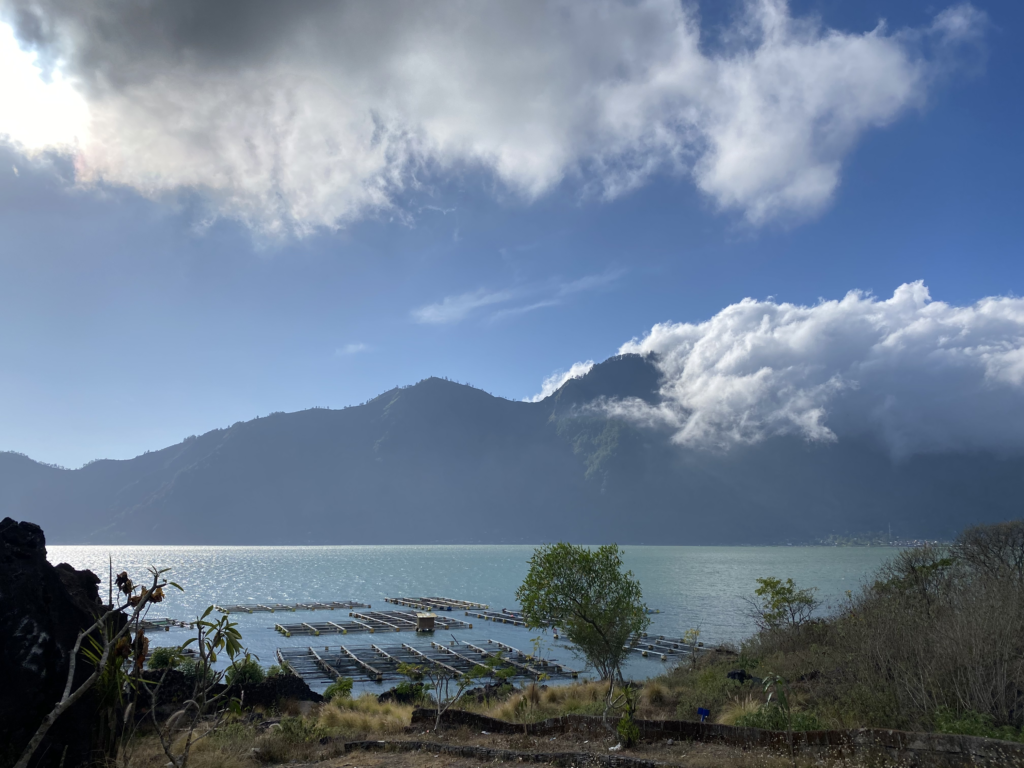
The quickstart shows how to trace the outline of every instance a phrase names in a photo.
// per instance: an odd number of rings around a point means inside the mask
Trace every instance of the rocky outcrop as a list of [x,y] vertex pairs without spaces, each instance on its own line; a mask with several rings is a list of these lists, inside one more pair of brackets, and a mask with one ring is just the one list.
[[[316,703],[325,701],[322,695],[314,691],[298,676],[290,674],[270,676],[261,682],[229,687],[223,684],[214,685],[208,694],[212,697],[227,691],[232,698],[239,698],[244,709],[260,707],[266,710],[280,710],[285,701],[308,701]],[[145,678],[156,693],[157,716],[164,719],[194,695],[194,678],[189,678],[179,669],[147,670]],[[152,704],[145,700],[137,714],[142,715]]]
[[[0,768],[12,765],[42,720],[61,696],[66,680],[71,652],[79,632],[91,625],[102,608],[97,589],[99,580],[91,571],[77,571],[67,564],[53,566],[46,560],[45,536],[38,525],[6,518],[0,524],[0,692]],[[87,695],[58,720],[36,752],[33,765],[42,768],[63,764],[64,768],[75,768],[89,763],[96,716],[95,701]],[[87,664],[79,664],[76,670],[76,685],[89,676]]]
[[308,685],[298,676],[289,674],[271,676],[261,682],[231,689],[232,695],[241,697],[243,708],[262,707],[266,709],[279,709],[283,701],[308,701],[316,703],[325,701],[322,695],[310,689]]

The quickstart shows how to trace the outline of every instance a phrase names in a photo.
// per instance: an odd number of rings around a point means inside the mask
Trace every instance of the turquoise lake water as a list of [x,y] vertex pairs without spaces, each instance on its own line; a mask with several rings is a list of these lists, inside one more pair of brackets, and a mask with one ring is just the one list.
[[[149,565],[172,568],[168,576],[185,588],[183,593],[174,592],[150,614],[190,621],[210,604],[357,600],[382,610],[396,608],[384,602],[386,596],[441,596],[489,604],[492,610],[515,607],[514,592],[526,574],[533,546],[467,546],[200,547],[110,546],[48,546],[48,560],[93,570],[103,581],[102,592],[105,596],[109,555],[116,573],[126,569],[138,583]],[[745,613],[744,598],[753,594],[756,578],[764,576],[792,577],[800,587],[817,587],[821,599],[836,601],[848,590],[855,590],[896,550],[888,548],[772,547],[677,547],[623,546],[625,564],[641,582],[647,606],[661,610],[653,619],[649,633],[677,637],[692,627],[701,627],[701,639],[710,644],[741,641],[754,627]],[[330,621],[330,611],[281,614],[234,614],[247,646],[268,666],[274,662],[275,649],[286,646],[363,645],[381,641],[382,634],[285,638],[273,630],[274,622]],[[492,639],[529,651],[536,631],[453,615],[473,623],[475,628],[454,633],[459,639],[475,643]],[[635,655],[626,672],[635,679],[657,674],[665,663]],[[583,666],[567,648],[554,642],[547,635],[543,654],[579,670]],[[175,645],[190,636],[186,629],[154,634],[153,645]],[[426,644],[430,641],[401,633],[401,642]],[[450,640],[449,633],[437,631],[435,640]]]

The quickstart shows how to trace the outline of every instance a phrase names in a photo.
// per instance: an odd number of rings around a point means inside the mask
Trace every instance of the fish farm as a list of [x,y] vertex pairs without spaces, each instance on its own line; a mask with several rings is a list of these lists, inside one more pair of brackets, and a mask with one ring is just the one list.
[[[499,623],[508,624],[525,627],[526,623],[523,615],[519,612],[503,608],[500,612],[490,611],[491,610],[466,611],[465,615]],[[546,624],[541,626],[548,626]]]
[[624,647],[628,650],[638,653],[643,657],[660,656],[660,660],[665,661],[671,656],[687,655],[693,653],[700,653],[714,649],[699,641],[694,645],[686,642],[681,638],[670,638],[660,635],[655,638],[645,635],[637,639],[634,645]]
[[141,627],[145,630],[159,630],[168,631],[173,628],[191,628],[194,624],[178,620],[167,618],[146,618],[141,620]]
[[[414,611],[392,611],[349,612],[350,621],[332,621],[286,624],[276,624],[274,629],[286,637],[299,636],[318,636],[322,634],[337,634],[412,631],[431,631],[435,629],[472,629],[473,624],[445,616],[430,614],[421,614]],[[427,615],[433,618],[431,629],[424,628],[420,618]]]
[[397,671],[400,665],[432,665],[455,677],[464,675],[486,659],[499,653],[505,669],[512,668],[512,679],[573,679],[579,674],[553,661],[530,656],[508,645],[488,639],[487,644],[495,647],[487,649],[465,642],[454,641],[448,646],[433,642],[426,648],[417,648],[407,644],[384,647],[372,644],[367,647],[341,646],[325,646],[322,651],[311,647],[277,648],[276,655],[279,663],[285,664],[307,683],[330,683],[344,676],[361,681],[381,682],[405,678]]
[[489,606],[485,604],[442,597],[385,597],[386,602],[423,611],[444,611],[478,609],[486,610]]
[[241,613],[253,613],[266,612],[270,613],[281,612],[311,611],[322,610],[337,610],[370,609],[371,605],[353,601],[333,601],[331,602],[317,602],[286,604],[269,602],[265,603],[250,603],[224,606],[214,605],[214,609],[224,614]]

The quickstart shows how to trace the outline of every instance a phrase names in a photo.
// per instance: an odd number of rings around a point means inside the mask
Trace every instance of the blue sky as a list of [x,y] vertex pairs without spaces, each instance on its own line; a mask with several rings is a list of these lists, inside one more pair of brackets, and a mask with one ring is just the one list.
[[[208,132],[218,132],[217,157],[232,149],[233,116],[203,102],[206,87],[248,94],[254,70],[268,93],[238,120],[287,107],[288,114],[314,114],[319,137],[347,120],[357,128],[339,128],[334,173],[355,173],[380,147],[359,141],[359,113],[316,113],[317,94],[273,86],[277,59],[219,50],[216,59],[177,81],[160,78],[203,59],[203,44],[169,34],[166,52],[110,51],[89,38],[91,27],[61,2],[32,5],[60,34],[34,38],[15,22],[27,4],[13,2],[3,12],[27,49],[73,83],[103,127],[84,150],[41,138],[44,123],[17,123],[0,148],[0,447],[68,467],[99,457],[124,458],[268,412],[353,404],[430,375],[446,376],[512,399],[533,396],[545,378],[580,361],[604,359],[660,322],[701,323],[746,297],[807,306],[861,289],[887,300],[900,285],[922,280],[932,299],[963,308],[990,296],[1019,297],[1024,291],[1024,99],[1024,7],[1014,2],[975,2],[959,40],[941,41],[934,22],[949,6],[929,3],[791,3],[788,32],[781,52],[836,34],[856,42],[886,17],[886,49],[837,53],[861,78],[811,72],[835,104],[824,116],[783,104],[764,136],[828,119],[845,120],[808,160],[794,150],[742,155],[737,168],[709,167],[709,145],[732,141],[743,101],[716,100],[714,79],[680,96],[649,95],[627,75],[616,99],[654,99],[644,119],[672,126],[693,104],[706,115],[668,141],[623,126],[595,135],[581,117],[556,101],[535,113],[522,106],[547,75],[515,57],[519,41],[511,31],[501,67],[489,59],[470,71],[508,80],[476,99],[472,88],[490,88],[490,81],[426,79],[405,83],[398,109],[415,140],[392,139],[371,175],[318,188],[320,151],[300,126],[286,148],[274,144],[276,170],[293,181],[267,184],[202,156]],[[728,60],[754,81],[774,76],[751,52],[773,45],[769,31],[743,39],[754,16],[745,4],[700,4],[688,8],[690,30],[700,30],[700,62]],[[591,19],[574,19],[548,44],[588,82],[593,70],[626,66],[593,61]],[[835,187],[777,204],[776,189],[808,164],[835,169]],[[620,33],[653,48],[684,44],[659,38],[648,21]],[[140,104],[177,84],[188,97],[140,116]],[[169,144],[153,133],[207,111]],[[368,35],[392,36],[388,20],[359,19]],[[322,62],[313,57],[287,66],[311,81]],[[689,59],[664,77],[707,79]],[[32,104],[8,100],[0,132]],[[124,82],[96,73],[132,61]],[[547,137],[577,118],[585,127],[566,131],[547,148]],[[320,74],[341,77],[354,65],[342,60]],[[908,70],[891,73],[893,51],[905,53]],[[790,163],[761,183],[762,165]],[[352,86],[354,111],[372,97]],[[201,158],[184,171],[177,151]],[[907,77],[905,91],[877,95]],[[467,48],[463,68],[484,54]],[[366,68],[392,66],[385,53]],[[396,168],[402,182],[380,181]],[[159,17],[146,34],[162,35]]]

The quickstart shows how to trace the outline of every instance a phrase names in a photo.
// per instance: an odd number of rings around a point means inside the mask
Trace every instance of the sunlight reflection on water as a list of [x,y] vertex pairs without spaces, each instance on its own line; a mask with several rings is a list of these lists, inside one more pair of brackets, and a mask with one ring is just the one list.
[[[112,557],[115,574],[126,569],[138,583],[149,565],[172,568],[169,577],[183,586],[184,593],[173,592],[152,614],[190,621],[212,603],[327,601],[353,599],[385,609],[384,596],[444,596],[489,604],[494,610],[515,605],[514,592],[525,576],[533,546],[484,545],[439,546],[224,547],[94,546],[49,546],[48,560],[93,570],[102,579],[101,594],[107,595],[108,556]],[[777,547],[673,547],[623,546],[625,563],[641,581],[647,605],[662,612],[652,617],[651,633],[680,637],[688,628],[700,625],[705,642],[739,641],[753,630],[742,599],[752,594],[757,576],[792,577],[799,586],[816,587],[824,600],[838,600],[846,590],[855,590],[895,550],[884,548]],[[267,665],[274,663],[274,649],[288,645],[338,645],[341,637],[285,638],[272,629],[282,614],[235,614],[247,646]],[[528,651],[535,631],[465,617],[455,612],[456,617],[473,622],[474,629],[456,633],[459,638],[475,643],[491,638]],[[663,663],[635,656],[626,673],[643,678],[659,671]],[[549,637],[545,654],[577,668],[582,666],[565,647],[551,647]],[[188,635],[184,629],[154,636],[154,646],[179,643]],[[289,622],[330,620],[327,612],[286,614]],[[366,645],[382,636],[346,636],[345,643]],[[439,631],[437,641],[451,639]]]

